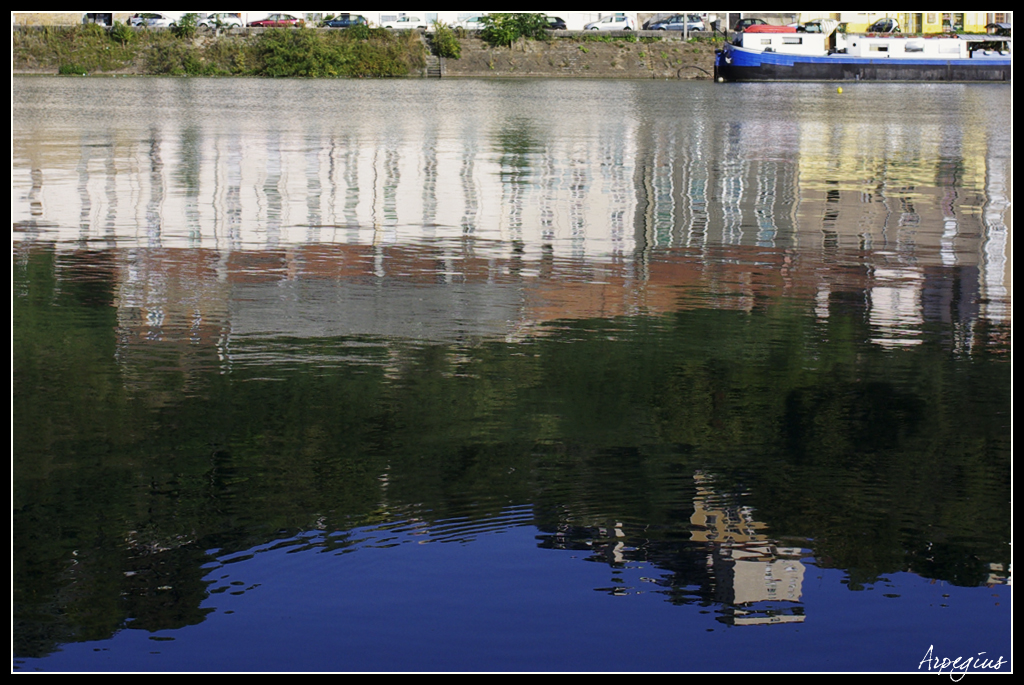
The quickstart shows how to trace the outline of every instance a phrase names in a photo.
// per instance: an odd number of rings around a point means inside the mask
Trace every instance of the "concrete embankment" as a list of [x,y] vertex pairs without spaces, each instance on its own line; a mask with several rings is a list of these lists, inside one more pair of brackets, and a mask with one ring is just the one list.
[[557,37],[549,41],[519,41],[511,47],[494,48],[479,39],[467,38],[462,40],[462,54],[459,60],[443,59],[442,75],[449,77],[534,77],[617,78],[640,79],[712,78],[715,44],[708,39],[685,42],[674,36],[641,36],[636,40],[586,40],[587,36]]

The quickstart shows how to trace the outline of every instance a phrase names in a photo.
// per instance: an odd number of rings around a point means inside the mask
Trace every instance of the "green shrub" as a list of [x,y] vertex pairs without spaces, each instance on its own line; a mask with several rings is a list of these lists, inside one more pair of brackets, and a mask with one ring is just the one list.
[[177,41],[170,41],[152,45],[146,55],[146,68],[149,73],[159,75],[181,75],[185,73],[184,64],[188,50],[183,44]]
[[62,75],[85,75],[88,71],[80,65],[70,64],[61,64],[57,72]]
[[180,38],[190,40],[194,38],[198,30],[198,14],[194,13],[187,13],[181,17],[174,27],[174,34]]
[[116,42],[120,43],[122,47],[125,47],[135,39],[135,32],[133,28],[119,21],[115,21],[108,31],[109,37]]
[[13,32],[12,58],[16,69],[43,69],[62,74],[91,74],[136,69],[151,74],[203,76],[218,75],[321,77],[377,77],[402,76],[425,66],[425,48],[419,32],[392,32],[382,29],[366,29],[362,32],[338,31],[318,31],[312,28],[290,29],[271,29],[248,38],[214,39],[197,43],[179,38],[174,32],[138,30],[120,24],[109,29],[93,26],[45,27],[40,30]]
[[105,30],[102,25],[94,23],[89,23],[82,26],[82,34],[89,37],[96,38],[103,37]]
[[232,40],[218,40],[210,42],[203,47],[201,53],[209,72],[220,75],[250,75],[252,71],[252,48],[248,43]]
[[355,40],[368,40],[371,36],[371,28],[366,24],[356,24],[343,29],[348,37]]
[[[366,29],[368,34],[350,32],[352,28],[338,32],[322,32],[311,29],[271,29],[260,35],[255,50],[256,64],[252,73],[275,77],[330,77],[334,76],[373,77],[401,76],[408,74],[411,68],[422,67],[424,63],[423,45],[418,35],[407,32],[395,34],[383,29]],[[357,35],[368,35],[367,39],[357,39]]]
[[434,31],[432,41],[433,50],[434,54],[440,57],[455,59],[459,59],[461,55],[461,44],[453,29],[446,24],[434,21]]
[[54,26],[28,30],[13,30],[12,35],[12,54],[15,69],[47,70],[56,73],[90,74],[115,71],[131,67],[138,51],[134,46],[127,47],[113,41],[107,29],[97,24],[70,26]]
[[653,43],[661,41],[661,38],[656,36],[649,36],[639,37],[633,32],[627,32],[626,35],[608,35],[602,32],[587,31],[582,35],[572,39],[579,42],[590,42],[613,43],[619,42],[634,43]]
[[533,13],[497,13],[487,15],[482,18],[483,28],[481,32],[481,38],[493,46],[511,46],[518,38],[547,39],[549,24],[545,15]]

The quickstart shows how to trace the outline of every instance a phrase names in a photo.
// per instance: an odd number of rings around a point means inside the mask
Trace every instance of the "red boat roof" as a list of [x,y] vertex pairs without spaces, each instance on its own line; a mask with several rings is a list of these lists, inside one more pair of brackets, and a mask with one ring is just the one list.
[[745,32],[750,33],[796,33],[797,31],[796,27],[770,25],[763,25],[759,24],[750,26],[744,29]]

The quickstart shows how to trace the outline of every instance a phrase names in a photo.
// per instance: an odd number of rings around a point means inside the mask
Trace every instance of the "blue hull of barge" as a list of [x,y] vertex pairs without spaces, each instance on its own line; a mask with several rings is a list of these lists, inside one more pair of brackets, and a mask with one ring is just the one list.
[[727,81],[896,81],[1010,82],[1012,61],[1010,57],[976,57],[965,59],[864,58],[838,54],[823,56],[809,56],[748,50],[728,44],[716,54],[715,77]]

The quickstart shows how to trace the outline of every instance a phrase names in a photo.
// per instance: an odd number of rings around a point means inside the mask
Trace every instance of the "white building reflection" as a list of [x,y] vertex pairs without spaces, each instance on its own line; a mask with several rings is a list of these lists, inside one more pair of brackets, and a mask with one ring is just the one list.
[[[468,107],[457,116],[404,116],[380,104],[383,123],[364,116],[339,129],[311,117],[294,126],[250,117],[210,118],[188,103],[177,116],[157,117],[140,127],[15,127],[12,206],[16,240],[38,237],[64,244],[155,249],[205,249],[225,255],[242,251],[274,251],[314,245],[419,245],[428,240],[473,241],[473,246],[449,254],[455,261],[477,255],[484,244],[490,257],[539,273],[544,259],[580,259],[599,264],[631,263],[630,283],[649,291],[652,261],[664,250],[683,250],[691,257],[711,259],[711,249],[746,248],[743,260],[787,263],[786,274],[797,273],[803,260],[812,263],[817,316],[828,319],[834,288],[849,289],[852,263],[879,345],[913,344],[936,301],[956,299],[929,289],[950,287],[932,276],[944,268],[956,271],[961,289],[978,295],[938,318],[1003,323],[1009,321],[1011,159],[973,127],[895,126],[877,130],[797,119],[684,122],[640,116],[641,105],[624,96],[599,113],[580,107],[570,119],[534,110]],[[373,271],[378,277],[395,271],[380,262]],[[268,95],[267,107],[287,105]],[[557,92],[558,83],[536,86]],[[144,249],[131,259],[147,259]]]
[[805,616],[801,600],[805,567],[800,560],[803,553],[801,549],[780,546],[765,533],[766,526],[756,519],[750,507],[737,504],[714,490],[714,477],[698,471],[693,475],[697,490],[691,520],[691,540],[708,545],[707,561],[708,573],[715,578],[716,599],[728,608],[724,615],[728,622],[737,625],[748,625],[804,622]]

